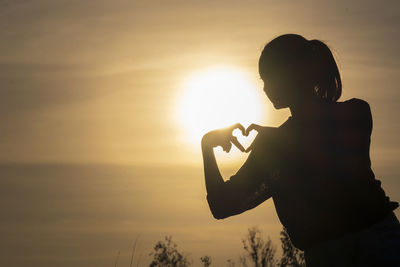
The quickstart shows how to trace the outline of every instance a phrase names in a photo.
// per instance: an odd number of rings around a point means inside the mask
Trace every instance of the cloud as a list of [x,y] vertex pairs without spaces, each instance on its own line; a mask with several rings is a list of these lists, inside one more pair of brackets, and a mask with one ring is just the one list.
[[0,119],[14,118],[20,116],[29,116],[29,113],[72,102],[79,102],[84,101],[98,93],[92,88],[90,79],[77,73],[82,70],[78,68],[70,66],[34,64],[22,63],[6,63],[2,62],[0,65]]

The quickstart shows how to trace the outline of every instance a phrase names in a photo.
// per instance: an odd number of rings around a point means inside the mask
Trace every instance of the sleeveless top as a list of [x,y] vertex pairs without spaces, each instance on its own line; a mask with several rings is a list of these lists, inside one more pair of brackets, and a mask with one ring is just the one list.
[[[324,241],[334,239],[369,226],[382,219],[398,206],[398,202],[392,202],[386,195],[371,169],[371,164],[369,155],[370,137],[372,129],[372,119],[368,103],[358,99],[352,99],[344,102],[328,104],[313,121],[301,121],[291,118],[278,128],[267,127],[256,137],[253,150],[244,164],[235,175],[225,182],[223,190],[215,195],[207,195],[211,210],[219,210],[219,214],[227,214],[222,217],[234,215],[255,207],[270,197],[273,199],[278,217],[290,236],[292,243],[298,248],[304,250]],[[216,197],[221,201],[209,201]],[[222,203],[217,207],[210,205]]]

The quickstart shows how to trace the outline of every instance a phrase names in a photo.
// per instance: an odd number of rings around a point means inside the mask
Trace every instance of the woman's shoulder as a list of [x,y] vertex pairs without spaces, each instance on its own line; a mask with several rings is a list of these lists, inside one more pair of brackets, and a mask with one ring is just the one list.
[[351,99],[341,102],[337,102],[342,104],[345,106],[350,109],[354,109],[355,111],[366,112],[370,112],[370,107],[367,101],[361,99],[355,98],[351,98]]
[[365,100],[360,99],[354,98],[341,102],[337,102],[335,107],[332,112],[339,116],[338,120],[353,122],[357,126],[362,126],[363,128],[372,129],[372,118],[370,106]]
[[356,98],[354,98],[341,102],[337,102],[336,109],[333,109],[344,115],[348,118],[356,118],[354,119],[366,118],[371,117],[371,112],[369,104],[364,100]]
[[362,113],[362,112],[366,113],[370,113],[371,112],[370,107],[367,101],[357,98],[351,98],[351,99],[341,102],[337,102],[341,107],[348,110],[348,111],[352,111],[358,113]]

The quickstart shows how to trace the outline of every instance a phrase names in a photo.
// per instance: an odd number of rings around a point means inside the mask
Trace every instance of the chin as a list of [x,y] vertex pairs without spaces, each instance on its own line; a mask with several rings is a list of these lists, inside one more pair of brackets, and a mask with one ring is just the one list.
[[288,106],[281,103],[273,102],[273,105],[275,109],[281,109],[289,107]]

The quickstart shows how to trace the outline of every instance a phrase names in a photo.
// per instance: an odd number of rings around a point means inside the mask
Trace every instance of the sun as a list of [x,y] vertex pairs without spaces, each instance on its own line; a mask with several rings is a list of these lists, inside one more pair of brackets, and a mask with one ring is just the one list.
[[178,108],[178,120],[185,130],[188,139],[197,144],[198,144],[204,134],[211,130],[228,126],[238,122],[246,127],[252,123],[259,123],[263,121],[265,111],[263,107],[265,96],[256,80],[247,73],[241,69],[229,66],[216,66],[197,71],[188,75],[182,84],[182,91],[179,99]]

